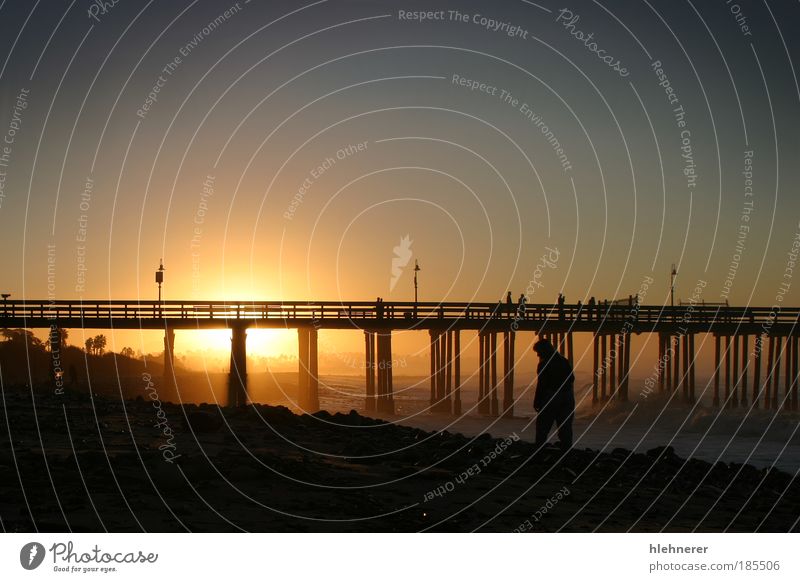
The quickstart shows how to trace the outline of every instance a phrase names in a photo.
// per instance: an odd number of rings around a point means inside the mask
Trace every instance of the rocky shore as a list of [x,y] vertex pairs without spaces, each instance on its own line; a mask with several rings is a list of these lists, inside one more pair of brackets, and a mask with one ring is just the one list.
[[280,532],[331,531],[745,531],[783,532],[800,530],[800,480],[790,473],[741,465],[681,459],[669,448],[657,448],[640,455],[619,448],[611,451],[541,449],[516,438],[495,439],[488,435],[472,438],[446,432],[428,432],[352,413],[297,415],[283,407],[256,405],[233,409],[202,405],[160,403],[150,398],[116,400],[80,393],[38,395],[5,387],[1,403],[4,428],[0,431],[0,519],[4,531],[276,531]]

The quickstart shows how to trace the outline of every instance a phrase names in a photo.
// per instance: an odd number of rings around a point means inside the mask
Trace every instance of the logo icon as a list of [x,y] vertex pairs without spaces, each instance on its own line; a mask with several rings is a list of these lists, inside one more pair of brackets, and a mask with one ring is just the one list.
[[392,276],[390,282],[390,292],[394,289],[403,271],[403,268],[407,266],[412,256],[411,245],[413,242],[408,234],[401,238],[398,246],[393,247],[394,256],[392,259],[391,270]]
[[44,559],[46,554],[44,546],[37,542],[30,542],[23,546],[20,552],[20,562],[23,568],[27,570],[33,570],[40,566]]

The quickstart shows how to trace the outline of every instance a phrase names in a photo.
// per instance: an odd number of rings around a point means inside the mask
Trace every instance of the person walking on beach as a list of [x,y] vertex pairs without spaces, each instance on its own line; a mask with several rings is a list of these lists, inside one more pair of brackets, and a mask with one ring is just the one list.
[[546,443],[553,424],[557,425],[559,440],[559,446],[563,449],[569,449],[572,445],[573,436],[572,425],[574,417],[575,402],[574,393],[574,376],[572,367],[568,360],[558,352],[548,340],[542,339],[534,344],[533,349],[539,357],[539,363],[537,369],[537,384],[534,401],[534,408],[538,414],[536,422],[536,445],[540,447]]

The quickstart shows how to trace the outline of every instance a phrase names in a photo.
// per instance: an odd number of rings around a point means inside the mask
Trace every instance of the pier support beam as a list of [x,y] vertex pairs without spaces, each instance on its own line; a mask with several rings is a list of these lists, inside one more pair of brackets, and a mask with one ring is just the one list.
[[392,337],[390,329],[377,332],[377,399],[376,408],[379,413],[390,414],[394,414],[393,385],[392,353],[391,342]]
[[489,412],[490,416],[498,416],[499,412],[498,397],[498,390],[497,359],[497,333],[492,331],[489,335],[490,339],[490,359],[491,377],[489,405],[490,405]]
[[783,355],[783,338],[777,335],[776,339],[775,362],[774,368],[772,408],[775,409],[780,409],[781,405],[781,402],[779,398],[779,390],[781,374],[780,375],[781,367],[781,362]]
[[437,359],[438,355],[437,340],[438,336],[434,330],[429,330],[430,344],[430,389],[429,408],[430,412],[434,412],[436,408],[438,400],[437,397]]
[[742,348],[741,352],[742,364],[741,386],[739,402],[741,406],[747,406],[748,393],[749,352],[749,339],[748,335],[742,335]]
[[514,412],[514,381],[515,353],[515,332],[509,331],[503,333],[503,415],[507,417],[512,417]]
[[755,409],[759,407],[759,401],[761,397],[760,390],[761,392],[761,371],[762,349],[762,336],[760,333],[755,336],[755,346],[754,348],[755,354],[753,384],[752,399],[752,405]]
[[620,338],[622,347],[622,371],[620,375],[620,381],[621,387],[619,397],[622,402],[627,402],[629,398],[629,387],[630,365],[630,348],[631,338],[628,332],[621,334]]
[[766,372],[767,376],[765,381],[764,402],[764,408],[770,408],[771,404],[771,395],[774,377],[774,366],[775,346],[774,337],[770,336],[768,339],[768,352]]
[[453,368],[454,376],[453,381],[454,387],[453,410],[453,414],[457,415],[461,415],[461,376],[460,353],[460,330],[455,330],[451,332],[454,337],[454,346],[453,350],[454,354],[454,361]]
[[791,410],[791,394],[794,375],[793,366],[794,368],[793,355],[793,336],[787,336],[784,350],[785,358],[785,379],[784,396],[782,408],[785,410]]
[[479,344],[479,396],[477,409],[479,414],[489,414],[489,394],[490,387],[489,342],[489,334],[485,332],[479,332],[478,336]]
[[739,335],[734,335],[732,338],[732,344],[731,348],[733,355],[733,364],[732,371],[734,384],[732,390],[731,399],[727,404],[731,407],[738,407],[738,394],[740,387],[742,378],[742,374],[739,359],[739,349],[740,339]]
[[376,356],[375,351],[375,334],[371,331],[364,331],[365,341],[365,359],[366,381],[366,398],[365,407],[366,411],[371,412],[376,411],[375,363]]
[[299,359],[298,371],[299,377],[298,406],[306,413],[311,413],[319,411],[318,376],[318,329],[298,327]]
[[430,412],[451,413],[452,409],[453,389],[453,371],[454,363],[453,346],[454,340],[453,336],[454,332],[448,331],[430,330],[431,368],[430,382],[431,386],[431,399]]
[[688,403],[689,399],[689,334],[682,334],[683,356],[683,368],[681,380],[683,401]]
[[601,337],[601,362],[600,366],[602,367],[601,382],[601,400],[606,401],[608,397],[607,384],[607,364],[608,358],[607,341],[607,337],[604,333]]
[[625,379],[625,345],[627,338],[627,334],[623,332],[624,333],[619,334],[617,342],[617,365],[618,371],[617,375],[618,387],[616,395],[616,399],[620,401],[624,401]]
[[725,383],[724,400],[724,407],[729,406],[731,395],[731,385],[730,381],[731,377],[731,336],[725,336],[724,359],[725,371],[724,379]]
[[695,334],[689,334],[688,344],[689,350],[689,374],[688,381],[689,385],[688,394],[688,402],[694,403],[696,398],[695,385],[695,379],[696,375],[695,368],[696,357],[695,342]]
[[[234,325],[231,329],[231,351],[228,389],[228,405],[233,407],[238,406],[245,406],[247,403],[247,376],[246,353],[246,334],[247,328],[243,325]],[[174,346],[174,336],[172,340]]]
[[715,351],[713,367],[713,405],[718,407],[720,400],[720,369],[721,365],[720,354],[720,336],[716,334],[714,336],[714,341]]
[[680,335],[673,336],[673,346],[672,379],[673,384],[671,391],[674,392],[678,390],[681,384],[680,369]]
[[800,344],[800,337],[794,336],[790,337],[792,344],[793,377],[791,391],[790,408],[794,411],[798,410],[798,388],[799,390],[798,382],[800,382],[800,367],[798,364],[798,360]]
[[172,397],[176,391],[174,365],[175,330],[171,328],[166,328],[164,338],[163,384],[165,391],[164,397]]
[[444,401],[443,410],[449,414],[452,412],[452,390],[453,386],[452,382],[453,364],[453,341],[452,332],[448,330],[445,333],[445,355],[444,378]]
[[608,366],[609,370],[609,385],[608,389],[610,398],[614,399],[617,395],[617,388],[616,373],[617,367],[618,347],[617,337],[614,333],[609,336],[609,362]]
[[672,362],[675,356],[674,353],[672,341],[672,336],[669,334],[665,334],[664,339],[664,348],[665,352],[664,361],[665,383],[665,388],[667,392],[671,392],[673,388],[672,371]]
[[570,364],[570,365],[574,367],[574,355],[573,336],[573,332],[568,332],[566,336],[566,342],[567,358]]
[[592,404],[595,405],[599,402],[598,391],[599,393],[598,378],[600,373],[599,368],[599,352],[600,348],[599,343],[600,340],[598,334],[593,334],[593,363],[592,386]]

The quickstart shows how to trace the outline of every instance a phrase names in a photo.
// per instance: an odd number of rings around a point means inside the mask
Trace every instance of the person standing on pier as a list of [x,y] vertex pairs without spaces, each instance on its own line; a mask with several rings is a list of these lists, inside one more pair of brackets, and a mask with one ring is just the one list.
[[538,414],[536,422],[536,444],[539,448],[546,443],[553,424],[557,425],[559,440],[559,446],[563,449],[568,449],[572,446],[573,434],[572,425],[574,417],[575,402],[574,393],[574,375],[572,367],[568,360],[558,352],[548,340],[543,339],[536,342],[533,347],[539,358],[539,363],[537,369],[537,384],[534,401],[534,408]]

